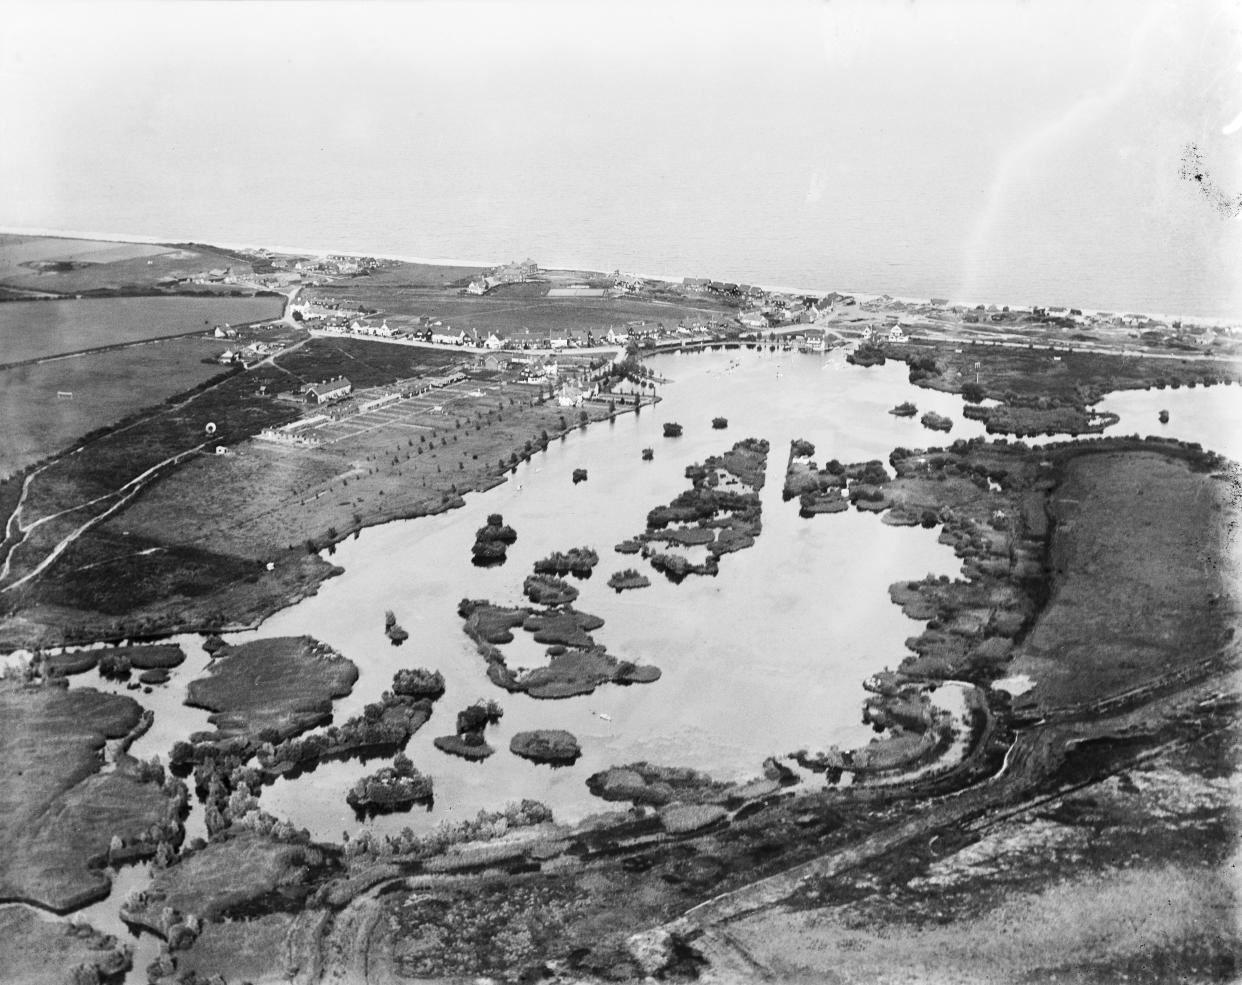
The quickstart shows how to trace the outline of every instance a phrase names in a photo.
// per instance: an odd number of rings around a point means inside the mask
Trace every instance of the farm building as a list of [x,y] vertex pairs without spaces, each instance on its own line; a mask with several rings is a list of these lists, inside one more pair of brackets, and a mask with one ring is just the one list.
[[352,391],[352,383],[346,377],[339,377],[333,380],[307,386],[304,392],[307,403],[318,404],[323,404],[344,398]]

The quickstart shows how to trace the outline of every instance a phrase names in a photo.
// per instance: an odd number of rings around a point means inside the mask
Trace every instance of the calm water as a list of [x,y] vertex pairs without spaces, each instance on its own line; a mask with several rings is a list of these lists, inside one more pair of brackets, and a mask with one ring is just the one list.
[[[612,5],[527,1],[517,4],[393,4],[371,7],[364,18],[334,3],[250,5],[245,39],[210,5],[156,5],[78,10],[70,20],[32,6],[6,22],[5,123],[19,154],[0,155],[2,225],[111,232],[179,239],[501,261],[529,255],[547,265],[699,276],[803,287],[1234,317],[1242,316],[1242,224],[1227,219],[1179,169],[1185,148],[1195,143],[1223,196],[1236,195],[1242,176],[1227,125],[1237,113],[1235,30],[1217,5],[1133,0],[1088,5],[940,3],[661,4],[618,17]],[[314,122],[267,97],[273,60],[280,64],[282,90],[315,109]],[[213,105],[245,112],[194,113],[205,93]],[[32,59],[50,35],[57,45]]]
[[[339,723],[379,696],[400,666],[426,666],[444,673],[448,691],[406,752],[436,781],[435,807],[368,821],[376,830],[418,829],[528,796],[549,803],[560,820],[573,821],[605,806],[587,792],[585,777],[608,766],[640,760],[697,767],[725,780],[754,776],[767,755],[868,740],[860,719],[864,678],[903,659],[905,639],[919,628],[887,600],[889,583],[929,573],[956,575],[959,563],[932,531],[885,526],[878,516],[853,512],[804,520],[779,495],[789,441],[798,436],[815,442],[818,461],[884,458],[895,445],[925,446],[982,434],[981,424],[963,419],[959,397],[911,387],[901,363],[861,370],[845,364],[840,352],[825,356],[762,350],[731,350],[659,357],[656,368],[671,380],[657,408],[571,434],[519,469],[507,483],[447,514],[373,528],[338,546],[334,559],[347,573],[324,584],[317,595],[273,616],[260,630],[235,639],[308,633],[336,647],[362,669],[355,691],[335,705]],[[538,557],[577,545],[593,546],[602,557],[593,578],[579,582],[578,607],[607,620],[594,637],[616,655],[662,667],[660,682],[627,688],[605,685],[589,696],[554,702],[507,694],[486,680],[484,662],[462,630],[455,606],[465,596],[519,605],[522,581]],[[684,468],[746,436],[767,437],[772,447],[764,496],[764,531],[753,548],[722,559],[720,576],[672,584],[652,571],[649,589],[617,594],[605,585],[609,573],[644,562],[612,552],[613,545],[644,529],[646,512],[686,488]],[[1164,433],[1230,449],[1237,438],[1219,421],[1242,394],[1236,387],[1116,395],[1103,405],[1123,415],[1117,432]],[[279,781],[262,793],[263,808],[329,839],[359,827],[343,796],[355,779],[380,765],[332,762],[294,781]],[[155,727],[133,749],[136,756],[165,755],[174,740],[206,726],[206,714],[180,705],[185,685],[208,665],[198,637],[180,638],[190,658],[155,695],[138,697],[157,708]],[[434,750],[432,738],[452,731],[456,711],[480,698],[497,698],[506,715],[487,735],[497,754],[483,763],[469,763]],[[554,770],[515,758],[506,748],[513,733],[529,728],[565,728],[577,735],[585,754],[574,767]],[[505,566],[480,570],[469,563],[473,533],[490,512],[500,512],[519,534]],[[906,399],[956,420],[947,439],[886,411]],[[543,648],[521,633],[504,649],[512,666],[542,662]],[[392,647],[381,631],[389,608],[412,636],[403,647]],[[674,419],[685,426],[682,439],[663,439],[661,424]],[[590,479],[575,487],[570,473],[587,467]],[[202,833],[200,809],[189,820],[190,835]],[[727,431],[710,429],[715,415],[729,418]],[[1172,413],[1168,426],[1155,422],[1160,406]],[[118,690],[90,674],[79,681]],[[647,445],[655,448],[654,462],[639,460]]]
[[[894,446],[923,447],[983,433],[979,424],[961,418],[961,398],[911,387],[902,363],[858,370],[841,357],[746,349],[662,356],[652,366],[672,380],[659,407],[573,433],[522,467],[508,482],[449,514],[375,527],[338,546],[334,559],[347,570],[309,598],[235,640],[308,632],[342,651],[362,672],[353,693],[334,705],[339,723],[379,696],[400,666],[424,666],[442,671],[448,686],[428,725],[411,740],[406,753],[435,781],[435,807],[367,821],[374,831],[423,830],[525,797],[542,800],[565,822],[611,807],[590,795],[584,780],[599,768],[641,760],[700,768],[723,780],[756,776],[765,757],[807,747],[866,742],[872,733],[860,721],[866,676],[903,659],[905,639],[920,628],[887,599],[888,584],[928,573],[958,575],[958,561],[930,530],[885,526],[878,515],[850,512],[804,520],[779,496],[789,441],[796,436],[815,442],[817,461],[883,459]],[[605,685],[589,696],[550,702],[505,693],[491,684],[455,610],[463,595],[518,605],[523,579],[539,556],[577,545],[595,546],[602,559],[592,579],[580,581],[578,607],[607,620],[594,636],[615,654],[662,667],[663,677],[654,684],[623,688]],[[644,529],[646,511],[685,489],[684,468],[748,435],[771,442],[761,535],[754,548],[723,558],[718,578],[690,578],[677,587],[651,571],[652,587],[618,595],[605,585],[610,572],[646,563],[612,552],[612,545]],[[1219,387],[1113,394],[1100,405],[1122,415],[1115,433],[1166,434],[1242,457],[1236,427],[1242,389]],[[343,798],[354,781],[381,764],[335,763],[262,791],[261,807],[327,840],[361,827]],[[72,682],[132,695],[156,712],[154,725],[130,750],[139,757],[166,756],[173,742],[207,726],[207,713],[181,705],[187,684],[210,665],[198,635],[176,637],[188,656],[167,685],[146,696],[87,673]],[[452,731],[456,711],[479,698],[496,698],[506,713],[487,739],[498,751],[485,763],[471,764],[433,749],[432,738]],[[506,748],[516,730],[565,727],[578,737],[585,755],[572,767],[555,770],[516,758]],[[519,534],[504,567],[478,570],[468,562],[474,532],[489,512],[500,512]],[[125,934],[116,909],[128,893],[147,884],[147,866],[122,868],[109,898],[77,914],[102,930]],[[886,412],[904,399],[954,418],[954,431],[946,437]],[[513,665],[539,662],[542,649],[521,633],[505,650]],[[391,608],[412,637],[397,649],[383,636],[384,611]],[[136,980],[159,948],[149,934],[139,938]],[[187,837],[204,836],[201,806],[193,802]],[[663,439],[661,423],[676,420],[686,429],[681,439]],[[576,467],[587,467],[590,480],[575,487],[570,476]],[[729,418],[727,431],[710,429],[716,415]],[[655,448],[654,462],[639,460],[647,445]],[[1171,411],[1167,426],[1155,420],[1161,408]]]

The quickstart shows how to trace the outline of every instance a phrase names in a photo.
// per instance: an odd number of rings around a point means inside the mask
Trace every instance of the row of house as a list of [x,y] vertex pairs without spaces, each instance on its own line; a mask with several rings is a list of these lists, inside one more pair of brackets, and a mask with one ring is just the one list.
[[493,288],[504,284],[525,282],[536,279],[540,267],[533,261],[528,258],[523,261],[500,265],[472,279],[466,289],[467,293],[475,295],[482,295]]
[[222,365],[242,364],[247,365],[266,357],[275,351],[274,347],[265,342],[257,341],[241,347],[226,349],[216,357],[216,362]]

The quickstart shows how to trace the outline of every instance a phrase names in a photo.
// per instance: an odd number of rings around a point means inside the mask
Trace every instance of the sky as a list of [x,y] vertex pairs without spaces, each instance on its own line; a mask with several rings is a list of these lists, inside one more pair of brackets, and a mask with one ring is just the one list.
[[[821,269],[855,280],[931,282],[965,297],[1063,284],[1089,299],[1152,284],[1153,295],[1242,309],[1241,220],[1226,213],[1242,182],[1242,7],[1232,0],[1092,2],[847,2],[705,3],[433,2],[103,3],[8,3],[0,36],[0,225],[501,259],[540,250],[540,259],[638,265],[643,272],[816,277]],[[1190,145],[1209,169],[1215,198],[1177,174]]]

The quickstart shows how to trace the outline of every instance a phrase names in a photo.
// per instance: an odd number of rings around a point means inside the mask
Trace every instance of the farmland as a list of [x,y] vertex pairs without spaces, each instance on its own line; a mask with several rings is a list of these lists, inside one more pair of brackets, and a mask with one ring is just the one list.
[[219,323],[242,323],[280,317],[285,299],[278,297],[153,297],[23,301],[0,303],[0,352],[5,365],[61,354],[205,330]]
[[0,480],[55,451],[69,446],[75,439],[98,428],[108,426],[141,409],[185,391],[222,372],[222,367],[202,361],[218,353],[221,344],[213,340],[184,338],[15,366],[0,370],[0,420],[5,421],[6,439],[0,446]]

